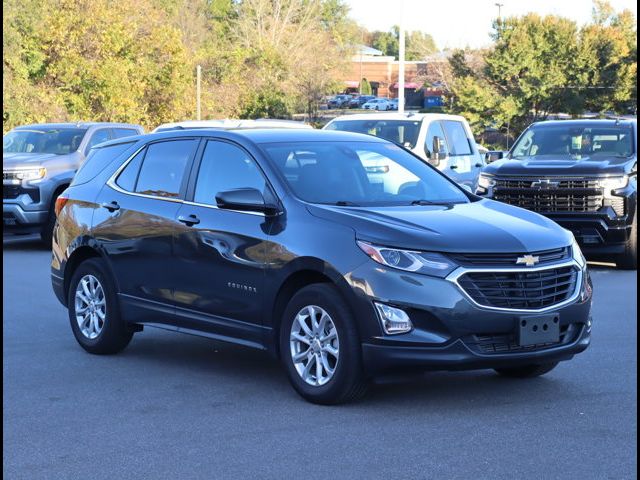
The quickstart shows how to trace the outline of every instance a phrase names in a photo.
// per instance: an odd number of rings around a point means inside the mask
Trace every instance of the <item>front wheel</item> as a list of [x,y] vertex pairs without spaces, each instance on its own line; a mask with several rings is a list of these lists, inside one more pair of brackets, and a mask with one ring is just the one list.
[[634,216],[630,238],[625,242],[625,250],[616,263],[619,268],[627,270],[637,270],[637,212]]
[[76,339],[82,348],[91,353],[98,354],[112,354],[123,350],[129,343],[133,334],[127,327],[120,314],[114,285],[103,261],[97,258],[92,258],[81,263],[71,278],[68,294],[68,309],[71,328]]
[[327,284],[316,284],[301,289],[291,300],[284,313],[281,325],[280,338],[280,354],[292,386],[305,399],[313,403],[329,405],[349,402],[364,396],[368,388],[368,383],[363,370],[359,337],[355,327],[354,319],[346,304],[334,287]]
[[559,362],[550,362],[541,364],[527,365],[519,367],[513,367],[494,369],[499,375],[512,378],[531,378],[543,375],[551,371],[557,366]]

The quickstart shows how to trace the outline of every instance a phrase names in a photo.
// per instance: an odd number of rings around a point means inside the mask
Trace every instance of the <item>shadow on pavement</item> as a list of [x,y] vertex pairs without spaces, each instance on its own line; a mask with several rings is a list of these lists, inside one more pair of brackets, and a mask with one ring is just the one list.
[[19,251],[49,251],[52,249],[44,245],[41,241],[38,235],[3,235],[3,250]]

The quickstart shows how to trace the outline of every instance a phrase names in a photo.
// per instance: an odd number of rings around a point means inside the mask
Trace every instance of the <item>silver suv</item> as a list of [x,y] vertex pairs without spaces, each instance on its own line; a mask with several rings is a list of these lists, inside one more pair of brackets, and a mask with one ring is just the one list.
[[140,125],[117,123],[83,122],[79,123],[44,124],[21,126],[9,131],[3,138],[3,223],[5,232],[20,233],[39,233],[43,241],[50,246],[55,221],[54,206],[55,200],[69,185],[75,173],[84,162],[89,151],[94,146],[109,140],[145,133]]

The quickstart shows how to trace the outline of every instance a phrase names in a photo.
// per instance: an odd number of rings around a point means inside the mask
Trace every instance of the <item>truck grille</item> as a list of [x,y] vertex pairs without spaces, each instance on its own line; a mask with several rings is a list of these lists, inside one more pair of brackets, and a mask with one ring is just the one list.
[[537,212],[595,212],[603,206],[604,197],[603,190],[596,179],[570,179],[528,177],[513,179],[497,179],[493,192],[493,199]]
[[539,257],[538,265],[542,265],[561,262],[570,258],[571,254],[570,247],[569,247],[536,252],[516,253],[477,253],[451,254],[448,256],[459,265],[467,267],[503,267],[516,266],[518,258],[528,254]]
[[518,270],[511,272],[465,272],[458,280],[459,285],[476,303],[487,307],[528,310],[534,310],[552,306],[563,302],[571,297],[575,291],[578,278],[577,271],[572,265],[529,272]]

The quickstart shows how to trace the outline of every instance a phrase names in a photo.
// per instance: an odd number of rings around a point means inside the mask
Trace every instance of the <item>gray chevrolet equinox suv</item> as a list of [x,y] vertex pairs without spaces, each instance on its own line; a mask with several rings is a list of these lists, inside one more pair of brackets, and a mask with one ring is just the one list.
[[69,185],[75,173],[84,162],[91,148],[96,145],[109,140],[145,133],[140,125],[117,123],[83,122],[77,123],[43,124],[16,127],[3,136],[3,223],[5,232],[16,233],[39,233],[42,239],[47,245],[51,245],[51,237],[55,222],[54,205],[55,200]]

